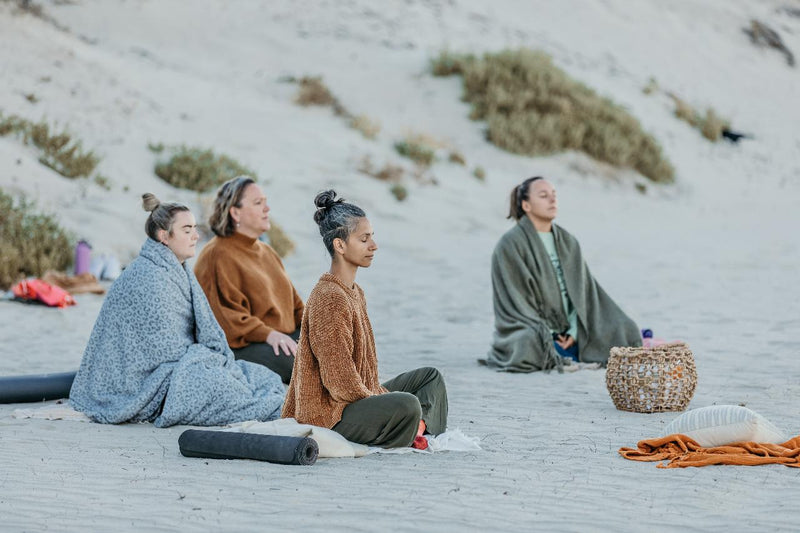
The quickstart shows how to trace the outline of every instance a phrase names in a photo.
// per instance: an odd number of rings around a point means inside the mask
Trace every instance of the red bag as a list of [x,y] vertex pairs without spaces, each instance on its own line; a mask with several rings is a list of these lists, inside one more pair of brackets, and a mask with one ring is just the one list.
[[57,286],[51,285],[39,279],[31,279],[22,281],[13,287],[12,291],[15,297],[25,300],[38,301],[48,306],[62,308],[67,306],[76,305],[76,303],[72,296],[66,291]]

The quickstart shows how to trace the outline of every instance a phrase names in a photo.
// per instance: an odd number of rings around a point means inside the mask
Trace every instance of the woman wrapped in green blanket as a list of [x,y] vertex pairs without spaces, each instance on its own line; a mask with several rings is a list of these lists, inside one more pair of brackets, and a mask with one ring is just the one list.
[[638,327],[607,294],[591,274],[582,256],[578,241],[562,227],[554,223],[558,209],[556,191],[552,184],[542,177],[533,177],[525,180],[511,191],[509,217],[518,223],[502,236],[493,253],[491,266],[495,320],[495,330],[492,345],[486,359],[480,361],[500,371],[523,372],[557,369],[574,361],[606,364],[612,346],[642,346]]

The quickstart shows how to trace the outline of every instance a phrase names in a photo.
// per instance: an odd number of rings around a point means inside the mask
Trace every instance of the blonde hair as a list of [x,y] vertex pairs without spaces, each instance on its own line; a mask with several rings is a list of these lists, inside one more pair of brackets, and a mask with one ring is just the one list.
[[214,204],[214,209],[209,219],[209,226],[216,235],[220,237],[227,237],[231,235],[235,232],[235,223],[230,214],[231,207],[241,207],[241,199],[247,186],[256,183],[252,178],[245,176],[239,176],[227,181],[218,189]]

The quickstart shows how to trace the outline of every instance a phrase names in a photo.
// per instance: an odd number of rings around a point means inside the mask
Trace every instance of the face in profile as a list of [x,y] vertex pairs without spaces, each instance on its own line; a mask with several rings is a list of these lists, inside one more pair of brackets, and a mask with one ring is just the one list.
[[241,207],[231,207],[231,215],[238,224],[237,230],[246,235],[256,238],[271,228],[269,216],[270,207],[268,206],[266,197],[260,187],[255,184],[249,184],[245,189],[242,195],[241,202]]
[[195,219],[192,213],[188,211],[180,211],[175,215],[172,226],[171,232],[162,231],[162,241],[176,256],[181,263],[195,255],[196,247],[196,243],[199,238]]
[[546,180],[536,180],[529,185],[528,194],[528,199],[522,201],[522,207],[526,214],[536,219],[547,221],[551,221],[556,218],[558,207],[556,192],[552,184]]
[[345,261],[353,265],[360,267],[368,268],[371,264],[378,247],[374,239],[374,232],[370,223],[366,217],[361,217],[355,229],[344,243],[342,256]]

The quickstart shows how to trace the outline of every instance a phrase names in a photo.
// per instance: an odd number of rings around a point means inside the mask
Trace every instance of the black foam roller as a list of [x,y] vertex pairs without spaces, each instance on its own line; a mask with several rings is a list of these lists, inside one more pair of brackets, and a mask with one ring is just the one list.
[[316,461],[318,454],[318,445],[313,439],[306,437],[293,437],[222,431],[196,430],[185,430],[179,437],[178,442],[181,454],[187,457],[195,457],[217,459],[251,459],[286,465],[313,465]]
[[77,372],[72,372],[0,377],[0,403],[23,403],[57,399],[68,398],[72,384]]

